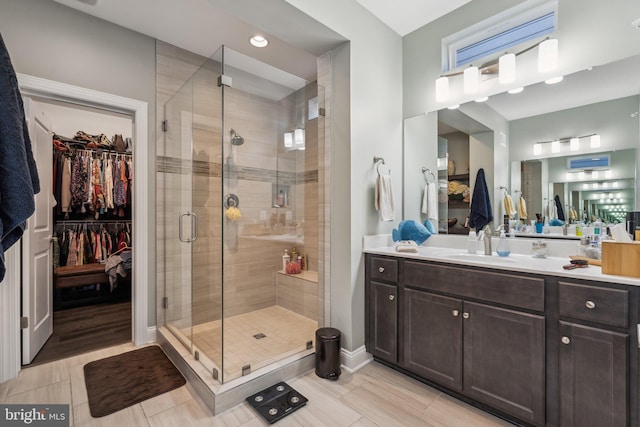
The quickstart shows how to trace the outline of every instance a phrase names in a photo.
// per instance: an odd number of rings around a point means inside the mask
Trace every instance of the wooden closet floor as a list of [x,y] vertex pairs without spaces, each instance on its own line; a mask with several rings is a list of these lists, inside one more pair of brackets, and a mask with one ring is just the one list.
[[87,352],[120,344],[131,342],[132,314],[130,301],[123,302],[99,304],[68,309],[54,312],[53,327],[53,333],[44,346],[29,366],[33,366],[44,363],[66,358]]

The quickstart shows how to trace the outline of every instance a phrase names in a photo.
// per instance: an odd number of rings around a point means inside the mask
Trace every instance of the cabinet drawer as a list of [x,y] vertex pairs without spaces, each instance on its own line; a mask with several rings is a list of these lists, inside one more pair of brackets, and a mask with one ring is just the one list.
[[558,286],[559,302],[559,315],[571,318],[595,322],[612,326],[625,328],[628,327],[628,313],[629,309],[628,294],[627,290],[614,289],[578,284],[567,282],[559,282]]
[[398,279],[398,261],[393,259],[382,258],[376,257],[371,257],[369,265],[370,269],[370,277],[375,280],[382,280],[396,283]]
[[407,286],[447,293],[463,297],[470,298],[538,311],[544,311],[544,279],[540,278],[474,270],[409,261],[404,262],[404,281]]

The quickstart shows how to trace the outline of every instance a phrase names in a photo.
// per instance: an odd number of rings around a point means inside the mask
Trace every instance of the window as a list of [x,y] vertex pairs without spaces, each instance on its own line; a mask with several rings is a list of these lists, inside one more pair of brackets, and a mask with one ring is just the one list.
[[450,36],[442,40],[443,60],[443,72],[447,72],[462,66],[473,63],[480,65],[479,61],[486,62],[502,54],[510,48],[552,33],[557,29],[557,0],[552,1],[534,2],[533,7],[529,1],[512,8]]

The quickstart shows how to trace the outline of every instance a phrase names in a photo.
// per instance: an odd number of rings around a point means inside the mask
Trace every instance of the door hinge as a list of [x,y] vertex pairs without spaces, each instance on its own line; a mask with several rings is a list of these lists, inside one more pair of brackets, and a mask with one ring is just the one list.
[[24,329],[28,328],[28,317],[21,317],[20,320],[20,329]]
[[165,309],[169,308],[168,307],[168,297],[163,297],[162,302],[162,307]]
[[217,83],[218,87],[224,86],[231,87],[232,87],[232,78],[229,76],[224,75],[220,75],[218,78]]
[[162,123],[162,130],[163,132],[167,132],[168,128],[168,122],[167,120],[163,120]]

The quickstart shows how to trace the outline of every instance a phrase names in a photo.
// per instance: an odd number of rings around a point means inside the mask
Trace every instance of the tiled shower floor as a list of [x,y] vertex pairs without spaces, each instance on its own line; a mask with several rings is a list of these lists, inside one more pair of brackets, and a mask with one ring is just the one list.
[[[315,344],[315,332],[318,327],[317,322],[279,306],[274,306],[225,319],[224,324],[224,365],[222,361],[222,322],[219,320],[193,326],[193,341],[195,346],[211,360],[217,367],[224,366],[224,382],[242,376],[242,367],[250,364],[252,371],[265,366],[306,349],[307,342],[310,341]],[[257,339],[253,336],[264,333],[265,337]],[[188,336],[188,330],[183,330],[184,335]]]

